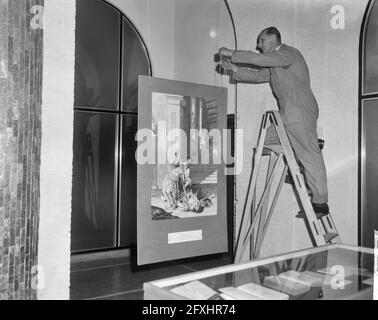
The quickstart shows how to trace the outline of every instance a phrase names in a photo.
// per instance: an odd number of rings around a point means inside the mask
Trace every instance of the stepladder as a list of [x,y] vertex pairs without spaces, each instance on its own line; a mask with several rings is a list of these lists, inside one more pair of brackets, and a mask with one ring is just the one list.
[[[300,168],[280,115],[278,111],[267,111],[262,118],[257,145],[254,152],[253,165],[240,225],[236,246],[234,263],[239,263],[248,252],[249,260],[259,258],[261,248],[286,177],[290,174],[294,192],[300,209],[298,217],[303,218],[311,239],[315,247],[341,241],[331,214],[318,214],[314,212],[304,174]],[[260,192],[257,192],[258,179],[261,180],[262,160],[265,156],[269,157],[265,178],[261,186],[260,181]]]

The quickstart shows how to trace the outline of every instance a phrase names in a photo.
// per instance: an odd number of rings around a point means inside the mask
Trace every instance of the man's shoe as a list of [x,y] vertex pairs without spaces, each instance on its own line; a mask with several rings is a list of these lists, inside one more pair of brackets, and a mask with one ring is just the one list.
[[329,207],[327,203],[312,203],[313,208],[317,218],[319,219],[329,214]]

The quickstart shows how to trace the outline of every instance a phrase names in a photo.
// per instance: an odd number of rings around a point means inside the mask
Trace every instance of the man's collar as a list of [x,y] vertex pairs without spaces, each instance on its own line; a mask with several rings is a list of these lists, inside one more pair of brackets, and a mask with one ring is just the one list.
[[277,51],[281,48],[282,44],[281,44],[274,50]]

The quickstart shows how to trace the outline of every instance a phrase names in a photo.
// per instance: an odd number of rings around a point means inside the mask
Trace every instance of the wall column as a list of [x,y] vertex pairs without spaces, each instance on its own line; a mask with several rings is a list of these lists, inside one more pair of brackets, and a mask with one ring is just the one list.
[[23,1],[3,0],[0,3],[0,154],[0,300],[35,299],[36,273],[40,195],[40,183],[41,123],[43,48],[43,34],[37,9],[43,5],[43,0],[27,0]]
[[76,0],[47,0],[44,7],[44,62],[42,102],[42,136],[41,159],[41,178],[40,182],[41,190],[40,222],[38,251],[39,277],[38,299],[54,299],[65,300],[70,298],[70,261],[71,227],[72,170],[73,152],[74,87],[75,43]]

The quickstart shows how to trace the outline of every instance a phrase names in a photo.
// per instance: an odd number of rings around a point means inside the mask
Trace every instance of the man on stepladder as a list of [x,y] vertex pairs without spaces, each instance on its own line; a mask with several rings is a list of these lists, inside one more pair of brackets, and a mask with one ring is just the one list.
[[[310,79],[308,67],[300,51],[281,42],[280,32],[274,27],[270,27],[261,31],[257,40],[257,48],[261,53],[249,51],[236,51],[223,47],[217,52],[222,60],[221,64],[224,70],[231,72],[234,80],[253,83],[260,83],[269,82],[279,105],[279,110],[288,136],[297,158],[302,164],[305,170],[305,176],[309,187],[312,193],[312,203],[315,213],[320,216],[329,214],[326,169],[321,151],[319,146],[317,133],[318,105],[310,86]],[[249,64],[252,68],[241,67],[236,64]]]

